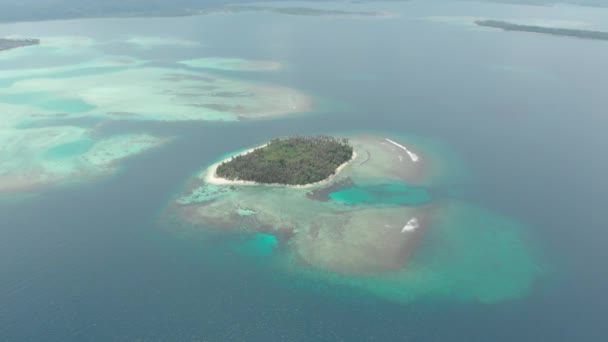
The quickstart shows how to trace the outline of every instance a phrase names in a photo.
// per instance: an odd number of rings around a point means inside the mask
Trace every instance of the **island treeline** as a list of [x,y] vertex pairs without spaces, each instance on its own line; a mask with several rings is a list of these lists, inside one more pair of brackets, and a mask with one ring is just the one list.
[[516,24],[504,21],[494,20],[478,20],[474,23],[479,26],[498,28],[507,31],[516,31],[538,33],[548,34],[561,36],[565,36],[588,39],[604,40],[608,40],[608,32],[576,29],[558,28],[528,25],[524,25]]
[[38,39],[10,39],[0,38],[0,51],[7,50],[20,47],[40,44],[40,40]]
[[232,180],[243,180],[266,184],[304,185],[320,181],[334,174],[338,167],[352,158],[353,149],[346,138],[338,138],[327,136],[318,136],[314,137],[293,137],[272,140],[268,145],[246,154],[234,157],[230,160],[219,165],[216,172],[217,176]]

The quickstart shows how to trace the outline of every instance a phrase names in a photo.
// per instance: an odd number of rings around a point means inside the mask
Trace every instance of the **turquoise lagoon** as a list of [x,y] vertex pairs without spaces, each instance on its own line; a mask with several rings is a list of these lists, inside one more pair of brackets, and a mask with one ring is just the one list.
[[427,204],[431,202],[432,198],[428,190],[418,187],[409,186],[403,183],[395,183],[391,184],[384,184],[368,186],[355,186],[329,193],[329,197],[334,201],[345,204],[352,205],[362,204],[373,205],[394,204],[392,205],[408,205],[410,206]]

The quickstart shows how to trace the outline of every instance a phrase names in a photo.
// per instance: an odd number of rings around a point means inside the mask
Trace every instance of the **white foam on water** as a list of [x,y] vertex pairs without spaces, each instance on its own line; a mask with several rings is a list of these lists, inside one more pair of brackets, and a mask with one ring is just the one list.
[[418,155],[414,153],[409,150],[404,146],[390,139],[386,138],[385,139],[386,141],[402,149],[407,153],[410,158],[412,162],[417,162],[419,159]]
[[414,217],[408,221],[401,231],[401,233],[411,232],[414,231],[419,228],[419,224],[420,226],[418,219]]

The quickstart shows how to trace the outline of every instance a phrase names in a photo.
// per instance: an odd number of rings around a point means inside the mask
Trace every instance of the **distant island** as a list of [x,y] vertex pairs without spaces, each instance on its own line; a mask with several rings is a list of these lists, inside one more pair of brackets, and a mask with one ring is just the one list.
[[132,17],[172,17],[193,16],[215,14],[229,14],[260,11],[289,15],[360,18],[365,17],[391,17],[390,13],[374,11],[356,11],[333,9],[298,7],[289,7],[253,6],[248,4],[258,2],[254,0],[182,0],[166,1],[132,0],[128,1],[118,0],[93,1],[69,0],[42,1],[36,0],[22,0],[9,2],[1,6],[0,17],[0,22],[39,21],[46,20],[55,20],[83,18]]
[[41,44],[39,39],[12,39],[0,38],[0,51],[2,51],[21,47],[35,45]]
[[217,167],[216,176],[233,181],[247,181],[264,184],[303,185],[319,182],[335,174],[339,167],[353,158],[353,148],[346,138],[338,138],[327,136],[318,136],[314,137],[293,137],[273,140],[265,146],[251,150],[222,163]]
[[232,5],[227,5],[222,8],[214,10],[210,10],[209,13],[217,12],[220,13],[230,13],[253,12],[262,11],[288,15],[301,16],[341,17],[387,17],[391,15],[389,12],[369,11],[352,11],[338,10],[314,8],[302,7],[282,7],[260,6]]
[[538,33],[560,36],[576,37],[577,38],[601,40],[608,40],[608,32],[588,30],[548,27],[529,25],[524,25],[516,24],[504,21],[492,20],[478,20],[474,23],[479,26],[498,28],[507,31],[514,31]]

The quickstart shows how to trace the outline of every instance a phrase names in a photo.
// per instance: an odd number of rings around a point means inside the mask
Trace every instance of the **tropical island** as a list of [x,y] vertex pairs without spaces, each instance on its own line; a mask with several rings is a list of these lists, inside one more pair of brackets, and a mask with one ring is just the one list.
[[537,33],[547,34],[559,36],[564,36],[587,39],[602,40],[608,40],[608,32],[590,30],[574,29],[549,27],[530,25],[524,25],[512,23],[504,21],[494,20],[478,20],[474,23],[479,26],[495,28],[501,29],[505,31],[513,31]]
[[250,149],[207,167],[190,182],[183,194],[176,199],[172,208],[181,221],[229,230],[244,226],[248,231],[269,233],[289,244],[301,262],[316,268],[351,274],[362,274],[400,269],[406,260],[416,240],[427,224],[433,211],[427,191],[408,186],[424,183],[430,174],[428,161],[403,140],[371,135],[351,135],[336,137],[321,136],[275,139],[260,147]]
[[302,185],[316,183],[334,175],[339,168],[353,158],[354,151],[347,138],[336,138],[328,136],[318,136],[316,137],[291,137],[283,139],[275,139],[266,145],[243,154],[238,155],[222,163],[217,167],[216,175],[225,179],[236,181],[249,181],[262,184]]
[[16,48],[34,45],[39,45],[41,40],[37,39],[14,39],[0,38],[0,51],[8,50]]
[[[232,159],[206,166],[185,184],[185,189],[171,200],[162,218],[170,229],[190,229],[219,234],[239,235],[238,243],[229,242],[227,247],[232,252],[267,261],[279,271],[311,279],[317,279],[364,290],[389,300],[408,302],[418,297],[432,295],[470,298],[489,303],[518,297],[526,292],[536,273],[536,267],[519,235],[520,227],[518,223],[443,195],[436,185],[442,182],[443,170],[455,170],[438,156],[450,155],[450,151],[419,139],[398,136],[360,133],[334,137],[288,138],[271,140],[265,145],[242,152],[235,152]],[[299,160],[306,160],[320,170],[319,159],[329,162],[322,177],[335,171],[333,175],[319,182],[302,186],[279,184],[264,184],[219,178],[216,171],[222,163],[238,174],[235,178],[246,177],[233,161],[254,167],[268,167],[277,171],[282,159],[289,176],[299,173],[293,168]],[[340,171],[334,168],[346,159]],[[278,182],[276,174],[269,181]],[[298,183],[286,178],[285,183]]]

